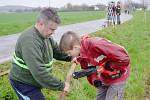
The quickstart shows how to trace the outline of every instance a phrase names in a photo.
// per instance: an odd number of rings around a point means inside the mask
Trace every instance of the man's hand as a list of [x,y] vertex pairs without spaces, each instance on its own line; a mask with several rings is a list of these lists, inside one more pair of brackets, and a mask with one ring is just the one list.
[[74,72],[76,65],[75,63],[72,63],[71,67],[68,73],[67,74],[66,81],[65,82],[65,86],[63,91],[60,95],[58,100],[65,100],[65,97],[68,93],[70,89],[70,84],[69,84],[72,78],[72,73]]
[[70,84],[67,82],[65,82],[65,86],[63,91],[68,93],[70,89]]

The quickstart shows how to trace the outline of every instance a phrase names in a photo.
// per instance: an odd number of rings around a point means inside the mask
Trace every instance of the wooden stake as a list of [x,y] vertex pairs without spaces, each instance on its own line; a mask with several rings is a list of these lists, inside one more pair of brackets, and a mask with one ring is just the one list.
[[[76,65],[74,62],[71,66],[71,67],[68,73],[67,72],[66,82],[70,83],[71,79],[72,79],[72,75],[75,69]],[[67,92],[63,91],[60,95],[58,100],[65,100],[65,96],[67,95]]]

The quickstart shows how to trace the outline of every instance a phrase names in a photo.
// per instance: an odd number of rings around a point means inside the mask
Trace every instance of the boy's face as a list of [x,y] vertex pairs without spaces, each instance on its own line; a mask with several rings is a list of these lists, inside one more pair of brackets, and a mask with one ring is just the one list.
[[78,57],[80,53],[80,46],[79,45],[75,45],[74,44],[73,49],[69,50],[66,50],[65,53],[70,54],[74,59],[74,57]]

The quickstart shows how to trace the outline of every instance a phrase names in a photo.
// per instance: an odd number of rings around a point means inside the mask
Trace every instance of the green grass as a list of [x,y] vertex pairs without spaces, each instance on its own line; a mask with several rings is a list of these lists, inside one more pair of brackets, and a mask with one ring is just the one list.
[[[84,79],[74,80],[71,82],[71,90],[69,94],[66,99],[67,100],[80,100],[78,99],[85,100],[93,100],[95,97],[96,93],[92,91],[95,91],[95,87],[94,89],[93,87],[89,85],[87,81],[84,81],[87,79],[85,78],[86,79],[82,78]],[[8,77],[9,76],[2,76],[4,77],[0,77],[0,100],[17,100],[17,96],[16,95],[12,89],[9,82]],[[54,76],[55,76],[60,79],[63,80],[65,80],[66,75],[68,70],[69,70],[70,66],[70,63],[60,62],[56,61],[54,65],[56,65],[56,67],[54,67],[53,72]],[[44,89],[42,90],[45,96],[46,96],[46,100],[57,100],[61,92],[57,91],[47,90],[49,89]],[[7,68],[11,66],[11,64],[10,63],[0,64],[0,69],[3,68],[7,67]],[[76,68],[79,69],[79,68],[80,67]]]
[[[149,76],[150,70],[149,71],[150,67],[149,68],[150,63],[149,58],[150,60],[150,18],[148,18],[150,16],[150,12],[148,12],[147,17],[147,20],[145,24],[144,19],[144,13],[142,12],[136,12],[132,14],[134,15],[134,19],[114,28],[107,28],[101,31],[92,34],[92,36],[94,36],[103,37],[111,40],[112,41],[122,45],[127,49],[131,58],[131,74],[126,86],[125,99],[126,100],[144,100],[144,99],[146,84],[145,84]],[[72,84],[71,90],[69,94],[66,99],[67,100],[94,100],[96,95],[96,92],[94,87],[90,86],[86,80],[86,79],[83,78],[78,80],[73,80],[71,86]],[[16,100],[16,96],[12,90],[8,81],[7,75],[3,77],[0,77],[0,100]],[[61,62],[55,62],[55,66],[53,71],[54,75],[63,80],[65,79],[66,74],[69,69],[70,64],[69,63]],[[58,96],[59,96],[60,92],[56,91],[53,91],[46,89],[43,90],[45,97],[46,95],[47,100],[57,100]],[[0,65],[0,68],[5,66],[10,66],[10,64],[5,64],[7,65]]]
[[[36,15],[39,13],[35,12],[27,12],[25,13],[9,13],[5,14],[7,13],[0,14],[0,36],[5,35],[12,34],[23,31],[26,28],[34,24],[36,19]],[[62,22],[61,25],[63,25],[77,23],[91,20],[104,18],[105,14],[103,11],[81,11],[77,12],[60,12],[58,13],[60,16]]]

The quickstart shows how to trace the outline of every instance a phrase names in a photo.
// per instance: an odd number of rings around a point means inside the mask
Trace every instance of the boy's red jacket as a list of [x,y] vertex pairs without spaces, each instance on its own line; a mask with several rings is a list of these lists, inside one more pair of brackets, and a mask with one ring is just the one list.
[[89,83],[93,85],[93,81],[96,80],[100,80],[106,84],[108,85],[123,81],[124,81],[128,78],[130,70],[130,60],[127,51],[121,46],[117,44],[113,43],[108,40],[102,38],[94,37],[83,37],[81,41],[80,55],[81,56],[77,59],[80,64],[82,69],[86,69],[91,65],[96,66],[103,62],[109,62],[112,69],[116,69],[121,71],[122,73],[121,77],[120,78],[112,79],[106,79],[101,76],[99,76],[95,73],[94,73],[87,77]]

